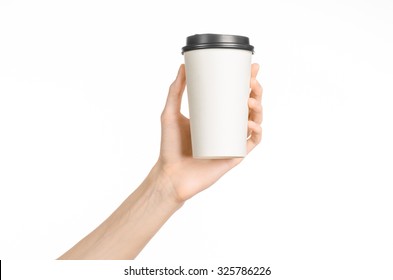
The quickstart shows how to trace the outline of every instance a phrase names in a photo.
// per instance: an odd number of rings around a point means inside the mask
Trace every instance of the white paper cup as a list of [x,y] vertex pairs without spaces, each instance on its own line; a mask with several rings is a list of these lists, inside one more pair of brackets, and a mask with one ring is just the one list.
[[253,53],[253,46],[250,46],[248,37],[230,35],[210,34],[199,34],[187,38],[187,45],[183,48],[186,70],[188,99],[190,119],[193,158],[210,159],[241,157],[246,157],[248,113],[248,100],[250,91],[251,57]]

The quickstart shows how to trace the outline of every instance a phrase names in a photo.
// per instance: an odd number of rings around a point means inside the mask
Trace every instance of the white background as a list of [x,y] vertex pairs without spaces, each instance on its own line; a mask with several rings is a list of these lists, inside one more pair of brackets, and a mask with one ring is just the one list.
[[102,222],[143,180],[158,156],[160,137],[160,116],[169,87],[183,58],[180,52],[187,36],[197,33],[225,33],[249,36],[256,52],[252,60],[262,65],[259,79],[264,87],[264,108],[263,141],[242,163],[209,189],[191,200],[170,219],[139,256],[139,260],[202,260],[236,264],[236,260],[252,260],[263,265],[271,265],[278,279],[317,277],[321,279],[389,278],[393,261],[392,191],[393,151],[392,113],[393,91],[393,1],[86,1],[4,1],[0,2],[0,259],[55,259]]

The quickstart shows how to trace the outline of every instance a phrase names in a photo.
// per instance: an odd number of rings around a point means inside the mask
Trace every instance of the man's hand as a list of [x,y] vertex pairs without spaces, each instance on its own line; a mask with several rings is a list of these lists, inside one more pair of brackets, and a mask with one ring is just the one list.
[[[186,84],[185,66],[181,64],[176,79],[170,87],[165,107],[161,116],[162,131],[161,138],[161,147],[159,159],[155,167],[165,176],[176,198],[179,202],[183,202],[203,190],[209,187],[228,171],[242,161],[242,158],[224,159],[194,159],[192,156],[192,151],[189,119],[182,115],[180,111],[182,97]],[[250,136],[247,143],[247,151],[249,152],[255,148],[261,141],[262,131],[261,125],[262,119],[262,108],[261,104],[262,92],[262,88],[256,79],[259,68],[259,64],[253,64],[252,66],[250,86],[251,90],[248,102],[249,112],[248,130]]]

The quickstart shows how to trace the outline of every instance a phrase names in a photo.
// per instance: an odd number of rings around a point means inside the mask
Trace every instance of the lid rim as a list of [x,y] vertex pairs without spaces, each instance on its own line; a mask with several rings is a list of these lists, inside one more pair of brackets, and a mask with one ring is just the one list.
[[187,46],[183,47],[182,50],[182,54],[186,52],[194,50],[211,49],[236,49],[249,51],[253,53],[254,53],[254,47],[251,45],[247,46],[241,45],[235,45],[233,44],[229,45],[224,45],[204,44],[200,44],[202,45]]
[[245,50],[250,51],[254,54],[254,46],[249,44],[249,38],[244,36],[235,35],[217,34],[213,34],[210,33],[206,34],[197,34],[187,37],[186,41],[186,45],[182,49],[182,54],[187,51],[216,48],[235,49]]

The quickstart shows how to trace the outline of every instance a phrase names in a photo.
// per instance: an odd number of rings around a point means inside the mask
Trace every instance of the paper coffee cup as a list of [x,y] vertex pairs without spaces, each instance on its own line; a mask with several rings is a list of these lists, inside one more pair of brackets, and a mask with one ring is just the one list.
[[199,34],[187,37],[186,46],[182,48],[185,60],[188,99],[190,119],[192,148],[194,158],[211,159],[242,157],[246,156],[248,118],[248,101],[250,90],[251,60],[254,48],[249,42],[249,38],[242,36],[215,34]]

